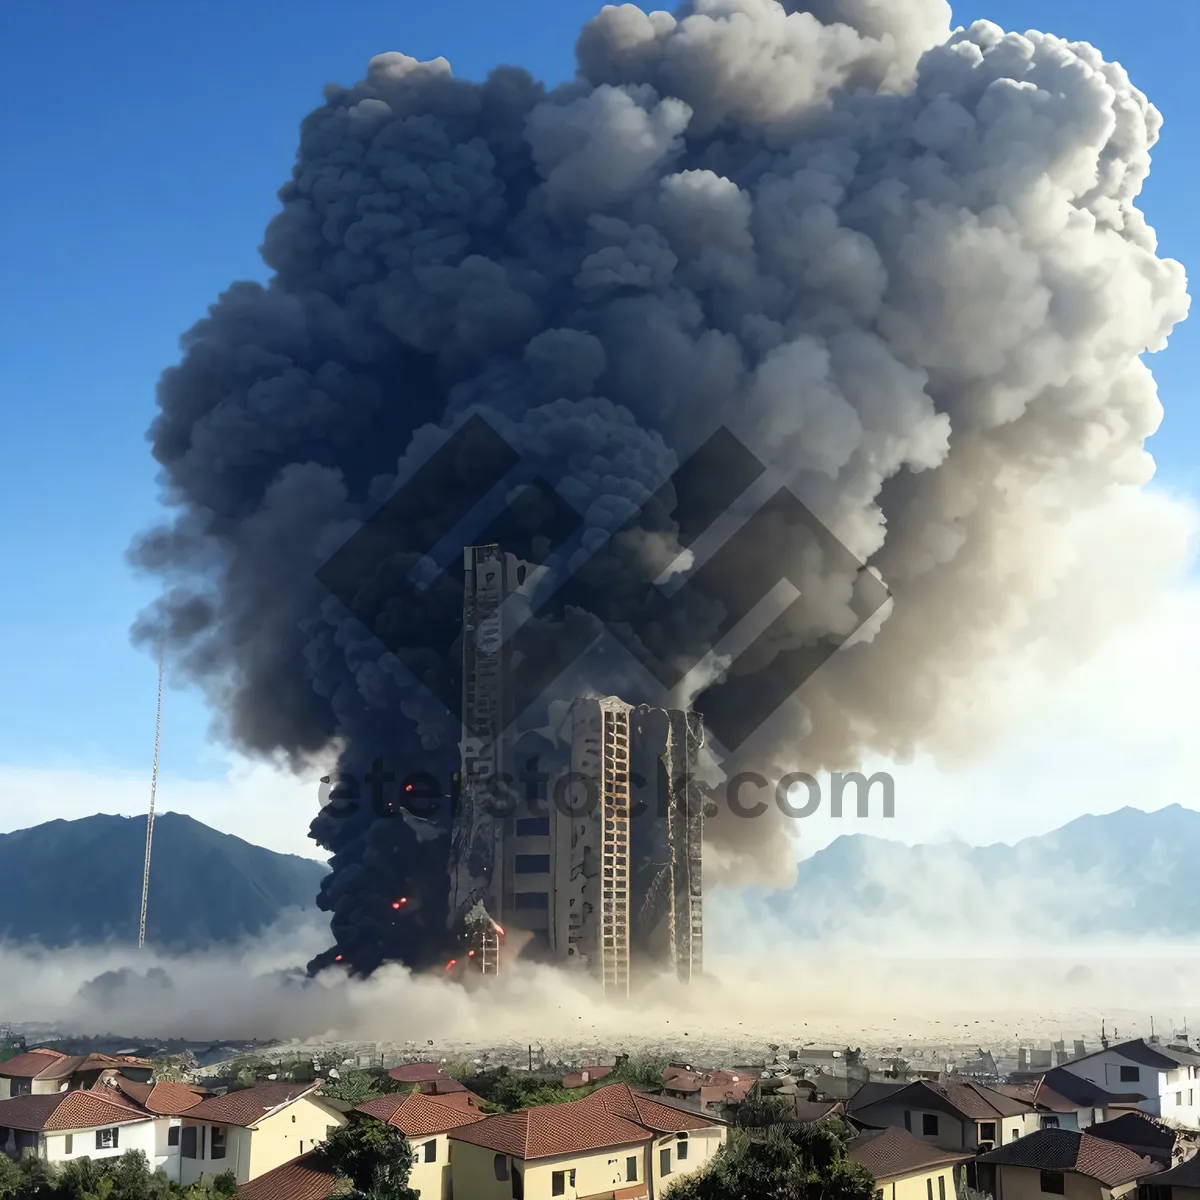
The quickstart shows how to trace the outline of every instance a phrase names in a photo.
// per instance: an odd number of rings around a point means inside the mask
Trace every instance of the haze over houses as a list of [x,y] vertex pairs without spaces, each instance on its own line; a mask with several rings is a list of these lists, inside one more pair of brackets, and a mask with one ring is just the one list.
[[968,1187],[995,1200],[1038,1200],[1046,1196],[1102,1200],[1200,1200],[1197,1056],[1186,1042],[1139,1039],[1029,1053],[827,1050],[806,1046],[747,1063],[631,1062],[624,1053],[604,1062],[529,1062],[527,1066],[412,1062],[363,1068],[297,1060],[184,1079],[160,1077],[156,1063],[128,1055],[69,1055],[45,1046],[22,1051],[0,1065],[0,1150],[12,1157],[36,1156],[56,1166],[84,1157],[107,1160],[138,1150],[174,1184],[208,1186],[230,1174],[243,1200],[324,1200],[350,1190],[328,1147],[346,1131],[382,1124],[400,1136],[410,1151],[409,1186],[426,1200],[648,1200],[664,1195],[676,1181],[714,1165],[736,1127],[742,1139],[769,1125],[798,1126],[828,1123],[844,1131],[846,1154],[875,1180],[875,1200],[957,1200]]

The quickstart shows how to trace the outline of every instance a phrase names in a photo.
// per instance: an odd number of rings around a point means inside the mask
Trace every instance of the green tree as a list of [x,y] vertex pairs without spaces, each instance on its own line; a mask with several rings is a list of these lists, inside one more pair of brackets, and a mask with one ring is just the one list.
[[236,1174],[230,1169],[216,1176],[213,1181],[210,1189],[213,1196],[220,1197],[234,1197],[238,1189]]
[[743,1129],[762,1129],[786,1123],[795,1110],[786,1098],[775,1096],[766,1096],[751,1094],[734,1109],[733,1124]]
[[[336,1080],[327,1080],[322,1086],[322,1093],[327,1096],[357,1105],[385,1094],[387,1090],[375,1074],[365,1069],[352,1068],[347,1070]],[[389,1084],[395,1082],[388,1079]]]
[[661,1087],[663,1082],[663,1073],[668,1059],[649,1055],[634,1055],[623,1059],[617,1063],[612,1072],[600,1081],[601,1086],[615,1082],[622,1082],[633,1088],[645,1089]]
[[0,1200],[14,1200],[21,1195],[21,1189],[23,1185],[23,1178],[20,1168],[17,1163],[0,1152]]
[[667,1193],[669,1200],[871,1200],[875,1182],[869,1171],[849,1158],[847,1148],[850,1132],[841,1121],[825,1120],[805,1125],[777,1125],[752,1133],[737,1128],[731,1131],[729,1141],[703,1170],[676,1183]]
[[404,1135],[396,1128],[379,1121],[354,1121],[337,1130],[325,1144],[326,1155],[338,1173],[350,1180],[358,1194],[368,1200],[417,1200],[418,1193],[407,1186],[413,1163],[413,1154]]

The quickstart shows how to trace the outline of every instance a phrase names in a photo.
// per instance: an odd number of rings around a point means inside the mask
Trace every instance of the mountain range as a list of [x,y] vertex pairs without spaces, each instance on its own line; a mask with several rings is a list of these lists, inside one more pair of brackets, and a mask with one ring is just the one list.
[[[1050,833],[1007,844],[973,847],[958,842],[912,846],[862,834],[843,835],[799,864],[796,884],[785,892],[743,892],[744,906],[711,904],[714,932],[728,919],[763,926],[765,936],[807,941],[860,936],[873,943],[919,935],[999,937],[1176,937],[1200,931],[1200,890],[1193,885],[1200,856],[1200,813],[1175,804],[1151,813],[1129,807],[1106,815],[1082,817]],[[98,815],[74,821],[59,820],[0,836],[0,941],[39,943],[47,948],[136,941],[143,865],[145,819]],[[272,852],[178,814],[165,813],[156,822],[146,941],[157,948],[178,952],[207,948],[259,934],[288,915],[316,915],[315,898],[326,868],[318,861]]]
[[1175,804],[1150,813],[1129,807],[1103,815],[1085,815],[1052,832],[1013,843],[973,847],[958,842],[911,846],[868,835],[844,835],[799,864],[797,880],[792,890],[762,896],[763,907],[801,940],[860,933],[873,940],[914,931],[977,932],[982,941],[1006,934],[1024,940],[1053,937],[1168,938],[1195,934],[1200,928],[1200,890],[1193,886],[1200,857],[1200,813]]
[[[73,821],[57,820],[0,836],[0,941],[36,943],[48,948],[137,941],[145,843],[145,818],[96,815]],[[285,916],[316,912],[314,900],[327,867],[317,861],[276,853],[215,830],[187,816],[168,812],[156,818],[148,902],[147,943],[161,950],[184,952],[230,943],[261,933]]]

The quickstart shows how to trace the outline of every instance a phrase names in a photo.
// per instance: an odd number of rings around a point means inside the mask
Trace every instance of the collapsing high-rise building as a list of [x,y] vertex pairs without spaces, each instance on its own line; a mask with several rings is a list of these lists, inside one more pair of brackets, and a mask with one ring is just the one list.
[[551,762],[535,765],[546,786],[543,795],[514,790],[515,808],[496,803],[498,777],[518,778],[508,730],[512,722],[504,627],[506,600],[526,583],[526,566],[494,545],[465,550],[462,774],[451,844],[451,925],[461,932],[468,913],[480,903],[501,929],[524,931],[525,953],[589,969],[609,996],[627,996],[639,973],[669,970],[688,982],[702,971],[702,869],[703,802],[695,772],[704,731],[699,714],[632,705],[616,697],[575,699],[557,735]]

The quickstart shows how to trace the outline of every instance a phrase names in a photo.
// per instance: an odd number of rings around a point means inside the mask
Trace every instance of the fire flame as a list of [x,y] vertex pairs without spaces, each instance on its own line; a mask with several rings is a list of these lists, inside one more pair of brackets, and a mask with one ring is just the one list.
[[445,969],[448,971],[456,965],[457,961],[456,959],[451,959],[447,964]]

